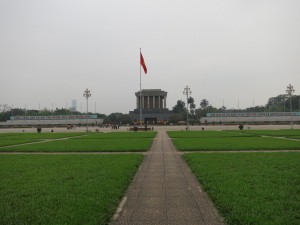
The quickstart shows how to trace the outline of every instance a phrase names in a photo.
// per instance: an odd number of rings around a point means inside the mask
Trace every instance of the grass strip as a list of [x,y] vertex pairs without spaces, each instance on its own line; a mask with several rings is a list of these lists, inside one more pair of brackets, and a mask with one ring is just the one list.
[[213,153],[209,154],[191,153],[183,156],[198,179],[215,203],[224,217],[227,224],[234,225],[246,224],[257,225],[296,225],[300,224],[299,210],[300,208],[300,153]]
[[251,130],[235,131],[231,131],[234,132],[246,134],[249,134],[267,136],[281,137],[285,137],[294,138],[294,137],[299,138],[300,136],[300,130],[298,129],[283,129],[279,130]]
[[[22,144],[31,143],[38,142],[41,140],[35,139],[1,139],[0,143],[0,147],[2,147],[14,145]],[[1,152],[1,148],[0,150]]]
[[129,184],[143,157],[142,155],[131,155],[26,155],[0,155],[0,224],[12,225],[15,224],[26,224],[30,225],[41,224],[90,224],[92,225],[107,224],[115,211],[117,206]]
[[216,131],[169,131],[167,132],[170,138],[207,138],[226,137],[240,137],[251,136],[255,136],[255,134],[246,133],[238,132],[217,131]]
[[116,132],[98,133],[94,133],[90,135],[79,137],[77,138],[84,139],[128,139],[147,138],[153,138],[156,136],[157,132],[154,132],[151,131],[147,132]]
[[176,147],[178,149],[182,151],[202,151],[208,150],[212,151],[217,150],[221,151],[228,150],[300,150],[300,142],[291,140],[273,138],[269,137],[239,137],[223,138],[217,137],[219,138],[180,138],[172,140]]
[[78,136],[85,135],[88,133],[81,132],[78,132],[74,133],[1,133],[0,136],[0,140],[5,139],[56,139],[60,138],[73,137]]
[[153,139],[147,138],[139,138],[135,139],[131,138],[132,139],[74,139],[60,140],[33,144],[29,145],[14,146],[2,148],[0,148],[0,151],[9,151],[16,152],[14,151],[27,152],[117,152],[128,151],[132,152],[139,151],[147,151],[151,146]]
[[52,139],[58,139],[86,135],[86,133],[2,133],[4,134],[0,134],[0,147],[5,146],[27,143],[37,142],[41,140]]
[[[115,132],[111,133],[76,133],[58,133],[54,135],[52,134],[23,134],[23,133],[8,135],[4,138],[2,137],[0,144],[3,148],[0,148],[0,151],[5,151],[46,152],[61,152],[65,151],[70,152],[93,152],[102,151],[106,152],[117,151],[147,151],[151,146],[153,139],[157,133],[155,132]],[[47,142],[30,144],[31,145],[14,146],[10,146],[13,145],[36,142],[42,140],[52,140]],[[53,140],[55,138],[67,138],[72,137],[73,138],[60,140]]]

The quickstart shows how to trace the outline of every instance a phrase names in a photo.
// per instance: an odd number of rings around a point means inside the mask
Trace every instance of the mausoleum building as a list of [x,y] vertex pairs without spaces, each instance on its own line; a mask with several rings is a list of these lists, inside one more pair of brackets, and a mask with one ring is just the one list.
[[129,115],[134,122],[140,124],[140,108],[142,111],[142,123],[145,124],[166,124],[169,120],[171,113],[167,107],[166,98],[167,100],[167,92],[163,91],[160,89],[144,89],[135,93],[136,99],[136,108],[132,111],[129,112]]

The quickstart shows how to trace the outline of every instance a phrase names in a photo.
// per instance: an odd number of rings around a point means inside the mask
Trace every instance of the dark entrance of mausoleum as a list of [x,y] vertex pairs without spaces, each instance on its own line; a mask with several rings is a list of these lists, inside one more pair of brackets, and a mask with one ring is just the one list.
[[145,124],[157,124],[157,118],[145,118],[144,121]]

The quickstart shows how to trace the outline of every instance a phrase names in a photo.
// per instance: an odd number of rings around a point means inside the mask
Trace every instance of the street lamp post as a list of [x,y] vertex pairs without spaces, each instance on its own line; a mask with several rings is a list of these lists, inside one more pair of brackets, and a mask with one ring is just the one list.
[[294,91],[295,93],[295,91],[292,85],[290,83],[287,87],[286,92],[288,97],[289,95],[290,99],[290,104],[291,118],[291,129],[293,129],[293,119],[292,115],[293,117],[292,108],[292,103],[291,99],[293,94]]
[[86,124],[86,132],[88,132],[88,98],[91,97],[90,89],[89,91],[87,87],[86,90],[84,92],[83,97],[85,97],[87,102],[87,109]]
[[188,100],[189,96],[191,93],[190,89],[187,85],[184,89],[183,94],[186,95],[187,99],[187,130],[189,127],[189,111]]

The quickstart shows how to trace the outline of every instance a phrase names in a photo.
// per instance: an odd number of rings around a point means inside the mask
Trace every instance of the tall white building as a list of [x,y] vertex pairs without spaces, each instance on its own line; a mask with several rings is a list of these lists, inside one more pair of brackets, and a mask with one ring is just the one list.
[[77,111],[77,100],[72,100],[72,104],[70,105],[72,105],[72,109],[73,111]]

